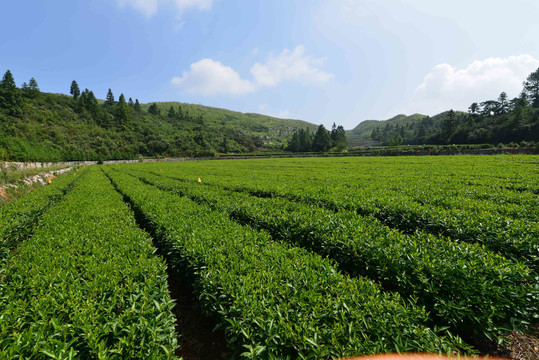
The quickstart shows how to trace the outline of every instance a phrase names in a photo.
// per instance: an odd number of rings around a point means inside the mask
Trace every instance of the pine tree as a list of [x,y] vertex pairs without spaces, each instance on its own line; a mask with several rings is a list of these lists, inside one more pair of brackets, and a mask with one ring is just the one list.
[[106,103],[107,105],[112,107],[113,106],[115,101],[114,96],[110,88],[109,87],[108,92],[106,98]]
[[149,110],[148,108],[148,113],[155,115],[158,115],[160,112],[159,108],[158,108],[156,103],[152,103],[154,104],[150,105]]
[[136,99],[135,102],[134,108],[135,112],[139,112],[140,114],[141,110],[141,107],[138,99]]
[[29,88],[32,92],[33,91],[39,92],[40,90],[37,81],[32,77],[29,82]]
[[295,132],[292,136],[291,140],[288,142],[286,150],[294,152],[299,152],[299,137],[298,132]]
[[76,81],[74,79],[71,84],[70,90],[70,94],[73,96],[74,100],[78,100],[77,99],[80,95],[80,90],[78,85]]
[[89,102],[88,96],[89,92],[88,89],[85,89],[78,97],[77,103],[78,109],[76,109],[80,112],[88,108]]
[[171,105],[168,112],[168,116],[170,119],[174,119],[176,117],[176,113],[172,105]]
[[457,125],[455,113],[452,109],[448,113],[447,118],[444,120],[443,125],[442,134],[442,138],[445,143],[449,143],[450,140],[456,129],[456,125]]
[[524,90],[530,103],[532,107],[539,107],[539,67],[537,70],[529,75],[524,83]]
[[331,141],[331,145],[334,146],[335,146],[336,142],[337,138],[336,140],[337,135],[336,130],[336,123],[334,122],[332,126],[331,135],[330,133]]
[[317,130],[314,137],[312,145],[312,150],[315,151],[320,152],[324,152],[328,150],[330,148],[331,144],[331,139],[329,131],[325,129],[324,125],[320,125]]
[[128,101],[128,105],[129,107],[133,107],[134,105],[134,103],[131,97],[130,97]]
[[37,81],[33,77],[29,80],[27,92],[30,98],[36,98],[40,92],[40,90]]
[[100,111],[101,109],[93,91],[89,91],[87,95],[88,101],[88,109],[92,114],[94,116],[94,120],[98,121],[97,120],[96,117],[98,117],[101,113]]
[[312,136],[310,132],[304,129],[300,129],[298,135],[298,143],[299,141],[298,150],[300,152],[307,152],[312,151],[313,141],[313,140]]
[[129,110],[127,104],[125,100],[125,97],[122,92],[119,98],[119,100],[117,104],[116,105],[115,114],[116,122],[121,129],[126,129],[128,125],[129,117]]
[[9,114],[13,116],[17,116],[21,114],[22,110],[21,108],[22,104],[22,100],[19,89],[17,87],[13,76],[10,70],[7,70],[3,77],[2,81],[0,83],[0,105],[7,110]]
[[335,130],[334,142],[333,145],[339,151],[343,151],[348,145],[348,140],[344,129],[343,126],[339,125]]
[[499,96],[498,98],[498,102],[499,106],[497,110],[497,113],[501,113],[502,114],[506,113],[508,109],[508,105],[507,96],[506,92],[502,92]]

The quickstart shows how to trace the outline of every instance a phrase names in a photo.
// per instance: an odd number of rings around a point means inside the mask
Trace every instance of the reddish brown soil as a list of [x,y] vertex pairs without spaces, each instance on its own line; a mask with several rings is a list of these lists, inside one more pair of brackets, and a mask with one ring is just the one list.
[[0,187],[0,198],[6,200],[6,202],[9,198],[9,197],[4,188]]
[[528,334],[519,334],[515,332],[511,333],[509,337],[510,341],[506,344],[499,347],[497,352],[491,354],[494,355],[501,356],[516,360],[539,360],[539,325],[536,325]]
[[182,357],[185,360],[210,360],[229,359],[233,356],[233,352],[227,347],[224,332],[219,330],[213,331],[216,324],[216,319],[205,316],[199,307],[191,288],[186,282],[176,280],[173,274],[169,273],[169,289],[171,293],[171,297],[176,300],[176,305],[173,310],[177,320],[176,330],[180,335],[178,339],[179,347],[175,355]]

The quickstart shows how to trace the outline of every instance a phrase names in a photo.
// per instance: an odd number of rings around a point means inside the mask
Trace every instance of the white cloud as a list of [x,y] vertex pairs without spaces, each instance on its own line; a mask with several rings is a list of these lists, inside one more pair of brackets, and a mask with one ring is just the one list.
[[127,5],[144,14],[149,17],[154,15],[157,11],[159,0],[116,0],[117,3],[122,7]]
[[539,67],[539,60],[529,55],[522,55],[503,58],[489,58],[473,62],[464,68],[458,69],[446,63],[437,65],[424,79],[422,83],[415,89],[411,103],[403,108],[403,112],[420,112],[432,115],[449,109],[466,110],[472,102],[479,102],[497,98],[501,92],[505,91],[511,99],[516,96],[522,91],[522,84],[528,75]]
[[268,111],[268,105],[266,104],[260,104],[258,107],[258,113],[278,118],[290,118],[291,114],[291,112],[289,109],[285,109],[277,112]]
[[333,75],[322,71],[319,67],[324,64],[325,59],[317,59],[305,54],[305,47],[301,45],[296,47],[293,51],[285,49],[277,56],[270,55],[264,64],[256,63],[251,69],[254,80],[259,86],[274,86],[285,81],[290,81],[304,84],[325,83],[331,79]]
[[319,67],[324,63],[325,59],[317,59],[307,55],[304,46],[298,46],[293,51],[286,49],[276,56],[270,55],[265,63],[255,63],[251,69],[252,80],[242,79],[238,73],[232,68],[224,65],[217,61],[210,59],[204,59],[192,64],[189,71],[184,71],[181,77],[174,77],[171,82],[180,87],[187,93],[207,96],[228,94],[233,95],[241,95],[254,92],[264,87],[273,87],[284,82],[294,82],[304,85],[323,84],[332,79],[333,75],[322,71]]
[[192,64],[189,71],[184,71],[181,77],[174,77],[171,81],[173,84],[181,87],[188,93],[209,96],[225,94],[238,95],[246,94],[255,91],[255,87],[250,81],[241,79],[240,75],[233,69],[218,62],[211,59],[204,59]]
[[194,8],[202,11],[206,10],[210,10],[212,7],[212,0],[176,0],[174,1],[176,5],[176,6],[180,12]]
[[187,10],[195,9],[203,11],[212,9],[213,0],[115,0],[121,6],[129,6],[149,17],[155,15],[159,7],[172,4],[174,5],[180,15]]
[[291,111],[287,109],[285,109],[280,111],[276,114],[274,116],[278,118],[290,118],[291,114]]

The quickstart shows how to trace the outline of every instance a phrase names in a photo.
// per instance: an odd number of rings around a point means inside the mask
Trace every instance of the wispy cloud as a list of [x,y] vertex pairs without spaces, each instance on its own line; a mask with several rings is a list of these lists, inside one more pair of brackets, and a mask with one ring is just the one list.
[[241,95],[251,93],[265,87],[273,87],[286,82],[297,83],[306,86],[327,83],[334,75],[323,71],[319,68],[325,63],[325,59],[317,58],[307,54],[304,46],[300,45],[293,50],[285,49],[278,55],[269,54],[264,63],[256,63],[251,67],[252,80],[242,79],[238,73],[232,68],[224,65],[217,61],[210,59],[203,59],[190,65],[190,71],[184,71],[181,77],[173,77],[172,83],[181,87],[184,92],[192,94],[208,96],[217,95]]
[[411,102],[402,108],[401,113],[421,112],[429,114],[435,114],[449,109],[464,110],[473,102],[479,102],[497,98],[501,92],[505,91],[510,98],[518,95],[522,89],[522,84],[528,75],[539,67],[539,60],[530,55],[521,55],[504,58],[494,57],[475,61],[463,68],[459,69],[447,63],[436,65],[430,73],[426,75],[422,83],[415,89]]
[[306,84],[325,83],[332,79],[333,75],[325,72],[319,68],[325,64],[325,58],[317,59],[307,54],[304,46],[300,45],[293,50],[285,49],[279,54],[275,56],[270,54],[265,63],[257,63],[251,68],[251,72],[254,78],[254,82],[259,86],[275,86],[280,83],[288,81]]
[[210,10],[213,4],[212,0],[114,0],[121,6],[128,6],[142,13],[148,17],[155,15],[160,7],[172,4],[176,8],[179,15],[182,15],[185,11],[193,9],[204,11]]
[[184,71],[181,77],[175,77],[171,80],[172,84],[176,85],[182,88],[186,93],[207,96],[221,95],[225,94],[230,95],[241,95],[253,92],[257,89],[250,81],[241,79],[240,75],[233,69],[218,62],[211,59],[203,59],[195,63],[191,64],[189,71]]
[[260,104],[258,107],[258,111],[260,114],[264,114],[270,116],[280,118],[290,118],[291,114],[291,112],[289,109],[285,109],[277,112],[268,111],[268,105],[266,104]]

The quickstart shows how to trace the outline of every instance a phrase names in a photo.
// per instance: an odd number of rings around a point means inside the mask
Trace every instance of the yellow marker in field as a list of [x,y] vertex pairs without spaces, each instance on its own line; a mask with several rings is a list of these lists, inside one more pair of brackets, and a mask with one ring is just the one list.
[[52,182],[50,178],[48,178],[47,181],[49,184]]
[[198,182],[201,183],[202,182],[200,177],[198,177]]

